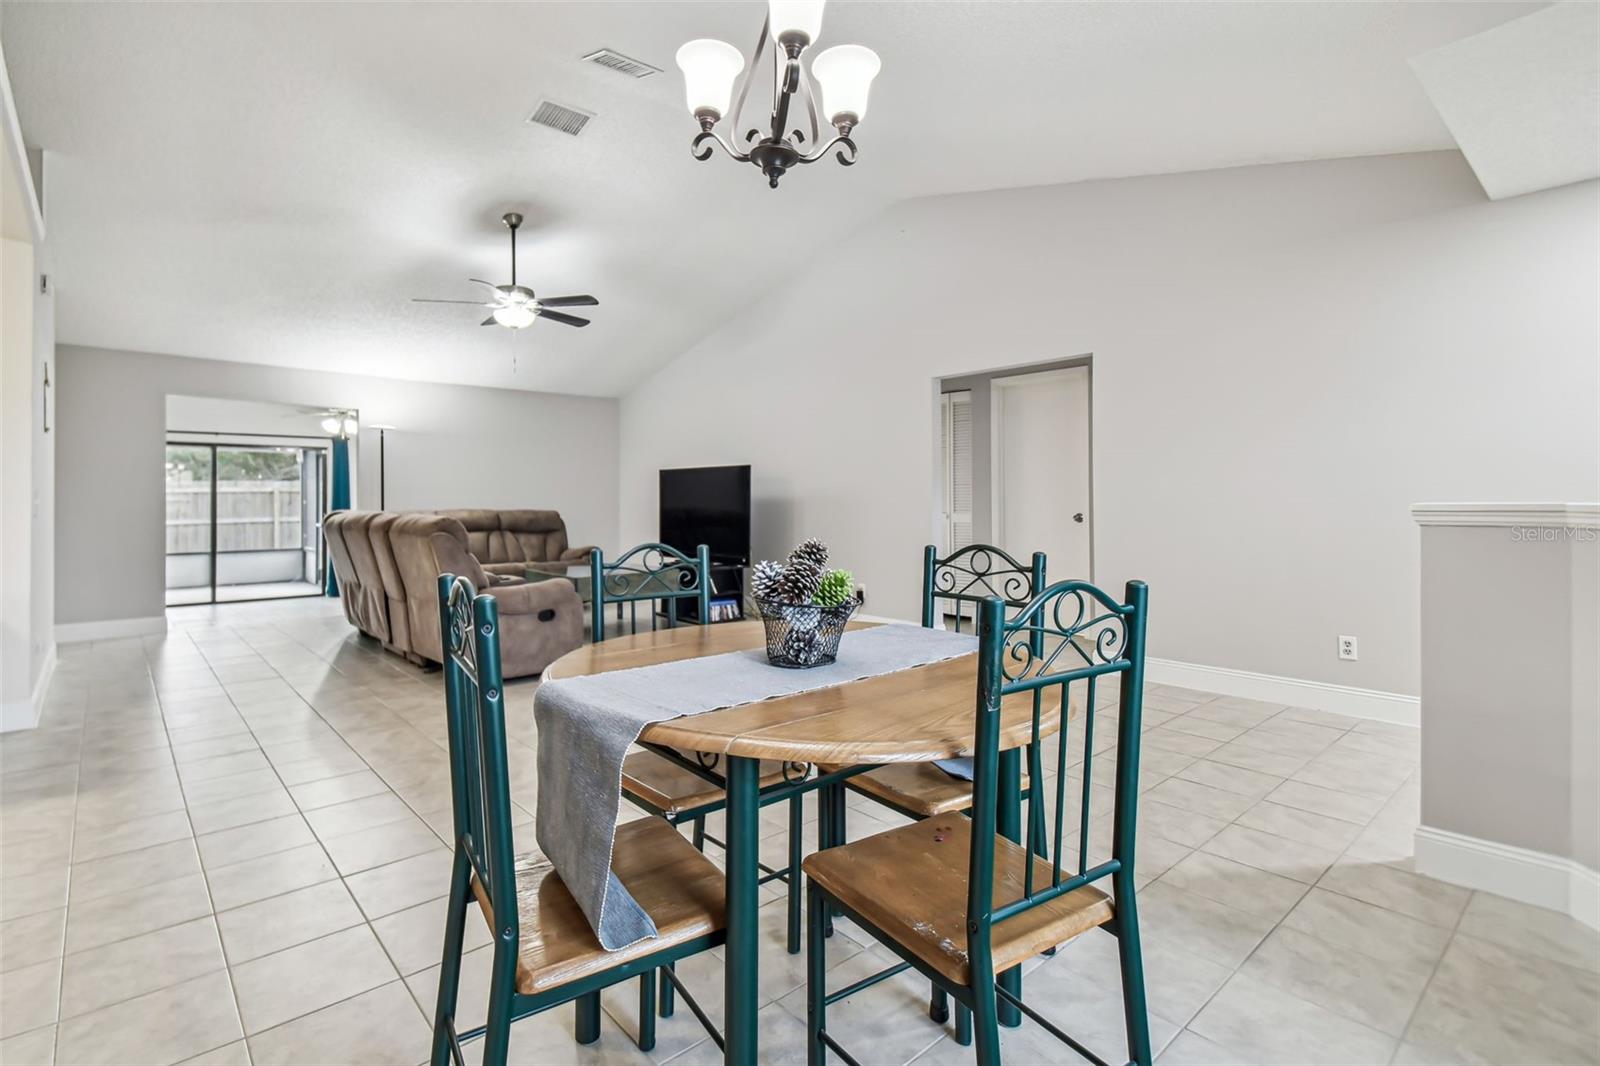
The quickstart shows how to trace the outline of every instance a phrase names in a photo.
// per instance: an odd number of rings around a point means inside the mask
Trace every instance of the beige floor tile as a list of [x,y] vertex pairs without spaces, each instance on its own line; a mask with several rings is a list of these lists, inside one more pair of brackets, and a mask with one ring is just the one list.
[[249,1044],[254,1066],[302,1066],[308,1062],[410,1065],[426,1059],[431,1045],[431,1028],[402,982],[397,980],[250,1037]]
[[1139,834],[1154,835],[1192,848],[1200,846],[1229,824],[1224,820],[1146,798],[1139,806]]
[[1207,759],[1199,759],[1176,773],[1178,777],[1258,800],[1283,782],[1281,777]]
[[400,821],[343,835],[326,838],[322,843],[330,857],[342,874],[348,877],[359,872],[434,850],[444,846],[441,838],[420,818],[410,816]]
[[451,854],[442,848],[348,876],[346,883],[369,920],[375,919],[449,892],[452,867]]
[[108,826],[87,827],[80,825],[73,838],[72,857],[75,863],[143,849],[158,844],[189,838],[193,835],[187,813],[179,810]]
[[0,972],[7,972],[58,958],[63,954],[66,907],[0,922]]
[[249,751],[217,756],[182,765],[180,775],[185,787],[217,778],[231,776],[251,771],[270,770],[270,765],[263,753],[258,750]]
[[1338,857],[1338,850],[1319,847],[1234,824],[1222,830],[1205,844],[1203,850],[1307,884],[1315,883]]
[[202,862],[208,870],[314,843],[316,838],[302,816],[296,813],[223,831],[200,835],[196,839]]
[[59,1063],[87,1066],[126,1066],[133,1063],[173,1063],[230,1043],[243,1035],[227,972],[218,971],[62,1022],[57,1047]]
[[218,914],[218,921],[230,964],[236,968],[243,962],[361,924],[364,918],[341,880],[333,880],[276,896]]
[[1356,824],[1263,799],[1237,818],[1236,823],[1241,826],[1319,847],[1340,851],[1349,846],[1363,830]]
[[1600,933],[1567,915],[1482,892],[1475,892],[1469,902],[1458,926],[1459,932],[1509,948],[1541,957],[1593,973],[1600,970]]
[[1432,973],[1432,965],[1402,965],[1368,956],[1333,943],[1281,926],[1268,935],[1239,972],[1396,1038],[1402,1035]]
[[[1231,975],[1231,968],[1202,958],[1174,945],[1169,938],[1141,935],[1141,951],[1145,972],[1147,1001],[1151,1011],[1175,1023],[1187,1021],[1209,1000]],[[1106,988],[1120,988],[1120,958],[1118,940],[1103,931],[1093,930],[1075,939],[1059,951],[1055,960],[1041,965],[1063,965]]]
[[289,790],[301,810],[309,810],[380,794],[390,791],[382,778],[368,770],[295,785]]
[[197,834],[213,833],[273,819],[294,813],[297,809],[287,790],[281,789],[242,796],[189,807],[189,815]]
[[[780,1066],[803,1066],[806,1062],[805,1049],[806,1029],[804,1023],[774,1002],[758,1011],[758,1042],[762,1062]],[[724,1054],[711,1039],[707,1038],[697,1042],[688,1050],[668,1060],[675,1066],[724,1066]],[[630,1014],[628,1022],[618,1020],[618,1025],[626,1035],[634,1032]],[[964,1062],[970,1062],[971,1052],[967,1049],[968,1057]]]
[[62,1017],[79,1015],[159,989],[226,967],[214,918],[208,917],[67,956],[64,963]]
[[56,1026],[51,1025],[0,1040],[0,1066],[53,1066],[56,1034]]
[[246,1034],[257,1034],[355,995],[394,981],[398,975],[369,928],[362,925],[234,966],[233,977]]
[[[928,980],[908,971],[882,982],[828,1008],[827,1024],[861,1063],[907,1062],[944,1037],[945,1030],[927,1018]],[[879,949],[854,955],[828,972],[827,985],[830,993],[888,967],[895,959]],[[797,1018],[806,1017],[806,990],[798,989],[779,1000],[784,1009]]]
[[0,1038],[6,1038],[51,1024],[56,1021],[62,960],[54,959],[0,974]]
[[66,947],[70,954],[175,925],[210,914],[212,909],[204,877],[198,874],[190,874],[181,878],[87,901],[73,901],[68,907]]
[[68,898],[69,866],[64,860],[52,870],[9,876],[0,880],[0,920],[9,920],[65,906]]
[[1149,729],[1143,735],[1142,740],[1145,750],[1153,748],[1199,757],[1212,752],[1223,746],[1223,741],[1175,730],[1167,729],[1164,725]]
[[70,897],[73,902],[80,902],[181,878],[201,872],[195,841],[185,838],[140,850],[74,864],[71,871]]
[[1160,783],[1145,794],[1151,800],[1168,804],[1213,818],[1228,821],[1235,819],[1253,804],[1250,798],[1202,784],[1178,778],[1172,778]]
[[178,1066],[252,1066],[247,1043],[241,1039],[203,1053],[192,1058],[183,1060]]
[[1200,850],[1192,853],[1160,876],[1160,881],[1182,891],[1196,894],[1276,921],[1288,914],[1308,889],[1306,884]]
[[1310,934],[1330,943],[1339,944],[1399,967],[1432,966],[1441,956],[1450,939],[1451,931],[1376,905],[1314,886],[1284,920],[1284,927]]
[[333,805],[306,812],[305,817],[320,839],[357,832],[413,817],[413,811],[391,793],[374,796]]
[[240,773],[184,784],[183,791],[188,804],[198,806],[211,804],[244,796],[277,791],[280,787],[280,782],[276,774],[268,769],[252,769]]
[[208,880],[215,908],[220,912],[336,878],[338,873],[320,845],[314,843],[208,870]]
[[1156,1059],[1157,1066],[1256,1066],[1249,1058],[1242,1053],[1222,1046],[1185,1028],[1173,1039]]
[[1388,1063],[1398,1041],[1243,973],[1235,975],[1189,1025],[1190,1029],[1222,1046],[1236,1048],[1252,1060],[1269,1063],[1326,1064],[1333,1066]]
[[1364,826],[1379,810],[1384,802],[1380,798],[1356,795],[1290,779],[1276,789],[1266,797],[1275,803]]
[[[443,944],[448,897],[442,897],[401,910],[373,921],[371,926],[399,972],[406,976],[439,964]],[[487,924],[474,902],[469,908],[464,930],[466,950],[470,951],[492,943],[492,938]]]
[[1249,745],[1247,737],[1219,746],[1207,756],[1211,761],[1285,778],[1299,770],[1310,760],[1309,756],[1297,755],[1271,751]]
[[1175,946],[1216,963],[1231,967],[1237,967],[1273,927],[1274,921],[1177,888],[1157,880],[1139,893],[1139,912],[1143,939],[1150,942],[1163,938]]
[[1464,910],[1470,895],[1468,890],[1381,864],[1342,861],[1330,868],[1317,884],[1321,887],[1444,927],[1453,928]]

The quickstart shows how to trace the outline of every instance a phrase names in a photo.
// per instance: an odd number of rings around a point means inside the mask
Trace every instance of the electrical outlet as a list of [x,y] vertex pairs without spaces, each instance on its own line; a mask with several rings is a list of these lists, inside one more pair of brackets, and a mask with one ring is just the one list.
[[855,587],[856,596],[861,603],[865,604],[866,594],[866,585],[858,583]]
[[1337,638],[1339,659],[1353,661],[1358,659],[1357,637],[1341,635]]

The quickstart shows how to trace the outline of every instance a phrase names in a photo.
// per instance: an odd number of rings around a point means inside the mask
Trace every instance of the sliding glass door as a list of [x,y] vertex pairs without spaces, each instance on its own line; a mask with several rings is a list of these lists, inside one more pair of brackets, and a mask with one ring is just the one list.
[[325,551],[320,533],[326,498],[326,447],[216,444],[170,442],[167,447],[167,605],[225,602],[320,595],[326,564]]

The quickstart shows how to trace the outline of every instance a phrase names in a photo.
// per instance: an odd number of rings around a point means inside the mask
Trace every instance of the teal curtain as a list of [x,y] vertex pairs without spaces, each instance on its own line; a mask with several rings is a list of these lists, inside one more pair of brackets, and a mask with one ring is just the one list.
[[[330,511],[350,509],[351,504],[351,483],[349,461],[349,443],[347,439],[335,438],[332,444],[332,461]],[[329,553],[326,577],[326,596],[339,597],[339,588]]]

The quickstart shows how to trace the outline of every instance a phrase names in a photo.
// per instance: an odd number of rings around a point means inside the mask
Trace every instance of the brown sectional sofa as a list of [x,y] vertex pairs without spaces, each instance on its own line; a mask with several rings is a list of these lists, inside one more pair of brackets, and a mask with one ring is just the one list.
[[536,674],[561,655],[581,645],[584,623],[582,601],[568,581],[524,582],[522,574],[529,564],[578,562],[587,558],[591,547],[568,548],[565,525],[558,512],[529,510],[473,510],[432,512],[337,512],[326,517],[324,531],[348,621],[389,649],[417,663],[441,661],[437,580],[443,572],[465,577],[497,598],[501,623],[502,669],[507,678]]

